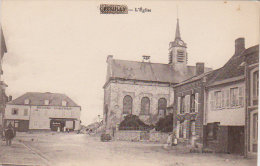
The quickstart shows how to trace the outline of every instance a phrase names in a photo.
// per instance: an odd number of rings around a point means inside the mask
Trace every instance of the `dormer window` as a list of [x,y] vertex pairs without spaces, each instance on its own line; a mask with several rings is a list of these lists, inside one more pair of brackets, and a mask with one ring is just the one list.
[[49,105],[49,100],[44,100],[44,105]]
[[24,102],[25,105],[27,105],[31,102],[30,101],[29,99],[25,99]]
[[67,106],[67,101],[63,100],[62,101],[62,106]]

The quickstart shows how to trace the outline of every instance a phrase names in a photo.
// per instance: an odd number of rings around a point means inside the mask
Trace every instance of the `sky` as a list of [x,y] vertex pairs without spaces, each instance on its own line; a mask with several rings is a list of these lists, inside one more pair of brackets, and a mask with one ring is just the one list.
[[[181,37],[187,44],[188,58],[188,64],[193,66],[197,62],[204,62],[206,66],[216,69],[224,65],[234,53],[234,40],[244,36],[246,48],[259,44],[259,3],[252,1],[158,1],[118,1],[54,0],[2,0],[1,9],[1,22],[8,50],[3,59],[3,68],[4,72],[3,79],[8,85],[6,91],[7,95],[12,95],[14,99],[27,92],[43,92],[64,93],[82,107],[81,118],[84,125],[97,121],[98,115],[103,115],[103,101],[104,93],[102,88],[105,83],[106,71],[106,57],[111,54],[116,59],[142,61],[142,55],[151,55],[151,62],[160,63],[168,63],[168,54],[169,42],[174,40],[175,35],[177,14],[179,18]],[[116,15],[100,14],[99,4],[125,4],[130,9],[141,7],[151,9],[151,12],[144,13],[131,11],[127,14]]]

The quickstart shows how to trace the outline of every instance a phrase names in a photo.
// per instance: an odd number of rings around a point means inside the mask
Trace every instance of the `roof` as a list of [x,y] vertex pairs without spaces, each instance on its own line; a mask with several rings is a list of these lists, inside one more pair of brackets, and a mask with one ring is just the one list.
[[212,85],[217,82],[222,82],[228,79],[233,80],[235,80],[230,78],[238,78],[244,75],[244,66],[240,64],[242,64],[245,60],[246,55],[247,56],[252,60],[247,60],[249,61],[249,65],[253,63],[254,61],[258,61],[259,55],[259,45],[257,45],[252,47],[251,47],[243,51],[241,54],[237,55],[236,54],[232,56],[229,60],[223,67],[219,69],[215,76],[211,78],[211,79],[208,83],[209,86]]
[[202,73],[202,74],[194,76],[174,86],[176,87],[186,84],[199,80],[205,77],[206,77],[206,80],[208,80],[216,75],[216,74],[221,68],[214,70]]
[[49,100],[49,105],[47,106],[62,106],[62,102],[64,99],[67,103],[67,106],[70,107],[80,107],[74,101],[64,94],[56,93],[52,93],[48,92],[44,93],[36,92],[28,92],[23,95],[7,103],[9,104],[20,105],[24,105],[24,101],[27,99],[31,100],[30,101],[30,105],[38,105],[36,106],[44,105],[44,101],[47,100]]
[[[178,83],[190,77],[194,76],[196,71],[196,67],[194,66],[187,66],[187,68],[186,69],[176,70],[172,64],[151,63],[149,62],[142,62],[123,60],[112,59],[111,62],[111,67],[109,73],[108,79],[111,78],[131,79],[131,80],[152,81],[157,82],[174,83]],[[207,71],[212,70],[209,68],[204,69]]]

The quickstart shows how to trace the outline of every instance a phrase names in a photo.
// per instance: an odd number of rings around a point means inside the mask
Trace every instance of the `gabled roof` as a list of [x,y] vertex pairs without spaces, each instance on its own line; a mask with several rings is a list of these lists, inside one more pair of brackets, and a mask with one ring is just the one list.
[[236,80],[231,78],[239,78],[244,76],[244,67],[241,63],[245,62],[245,57],[250,55],[251,61],[250,63],[249,61],[249,65],[253,63],[253,61],[257,61],[259,60],[255,60],[259,58],[259,45],[257,45],[252,47],[251,47],[243,51],[241,54],[237,55],[236,54],[232,56],[226,64],[221,68],[220,68],[216,74],[217,75],[214,77],[208,82],[208,86],[213,85],[217,82],[222,82],[229,79],[232,80]]
[[[168,83],[174,83],[172,84],[178,83],[182,81],[195,75],[196,70],[196,66],[187,66],[186,70],[177,70],[170,64],[151,63],[149,62],[142,62],[123,60],[112,59],[111,62],[111,66],[109,74],[108,79],[111,78],[117,78],[134,80],[147,81],[161,82]],[[212,70],[209,68],[204,69],[207,71]]]
[[16,99],[9,102],[6,104],[19,105],[24,105],[24,101],[27,99],[29,99],[30,102],[29,105],[39,106],[43,106],[45,100],[49,100],[49,105],[47,106],[62,106],[62,102],[63,100],[67,102],[67,106],[70,107],[81,107],[74,102],[74,101],[64,94],[56,93],[52,93],[48,92],[44,93],[36,92],[28,92],[23,95],[17,98]]

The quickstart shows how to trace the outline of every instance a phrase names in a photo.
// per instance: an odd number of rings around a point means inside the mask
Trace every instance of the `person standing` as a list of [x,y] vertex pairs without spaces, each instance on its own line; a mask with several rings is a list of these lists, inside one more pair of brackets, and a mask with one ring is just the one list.
[[15,134],[13,126],[12,126],[10,122],[9,124],[6,130],[5,129],[5,134],[6,144],[7,146],[11,146],[12,142],[13,137],[14,139]]

